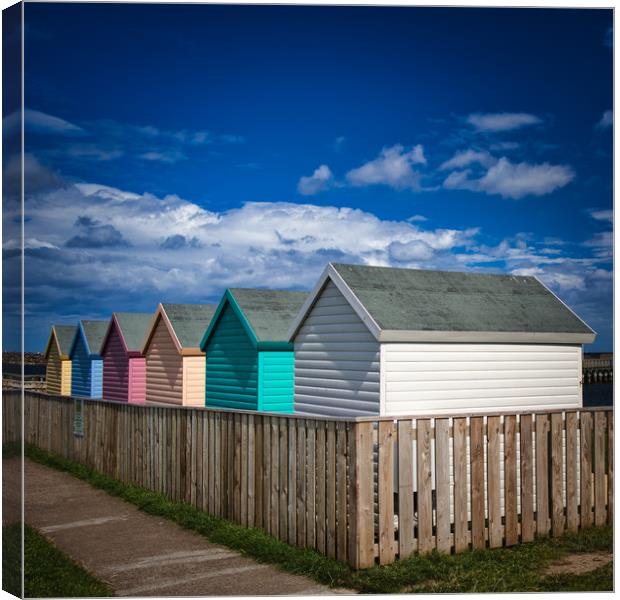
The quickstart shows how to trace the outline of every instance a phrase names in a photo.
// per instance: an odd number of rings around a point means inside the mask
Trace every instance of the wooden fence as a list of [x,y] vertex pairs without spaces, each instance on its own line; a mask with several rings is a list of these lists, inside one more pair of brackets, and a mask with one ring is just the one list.
[[[292,545],[311,548],[358,568],[390,563],[413,552],[454,551],[515,544],[613,521],[613,412],[609,409],[439,417],[326,419],[197,408],[139,406],[84,399],[81,415],[82,435],[75,434],[75,399],[26,391],[23,414],[25,441],[127,482],[135,483],[248,527],[258,527]],[[20,440],[21,393],[5,390],[3,397],[3,440]]]

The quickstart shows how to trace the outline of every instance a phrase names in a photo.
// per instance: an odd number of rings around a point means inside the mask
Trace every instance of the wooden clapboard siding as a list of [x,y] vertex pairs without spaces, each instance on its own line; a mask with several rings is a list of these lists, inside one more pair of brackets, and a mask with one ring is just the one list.
[[294,339],[295,353],[294,392],[296,413],[327,416],[355,416],[379,414],[379,344],[335,285],[329,280]]
[[146,361],[146,402],[176,404],[181,405],[183,401],[183,359],[176,347],[170,332],[161,316],[159,316],[145,355]]
[[[25,441],[127,482],[134,483],[250,527],[260,527],[272,535],[300,547],[310,547],[360,569],[378,563],[388,564],[413,552],[452,551],[509,545],[605,522],[612,518],[613,435],[611,410],[579,410],[465,417],[340,420],[191,408],[123,404],[84,399],[84,436],[73,435],[73,399],[26,391],[23,416]],[[3,440],[16,442],[21,434],[20,391],[3,394]],[[499,471],[504,468],[504,486],[499,485]],[[380,497],[375,505],[375,474]],[[485,524],[485,503],[488,507],[488,536]],[[485,454],[489,481],[484,482]]]
[[205,356],[183,356],[183,406],[204,406],[205,402]]
[[228,303],[220,314],[213,333],[209,339],[205,349],[206,353],[206,405],[212,406],[237,409],[256,410],[258,401],[258,353],[232,306]]
[[128,360],[128,402],[134,404],[143,404],[146,400],[146,359],[143,357],[135,357]]
[[60,394],[63,396],[70,396],[72,393],[71,389],[72,385],[72,360],[62,360],[60,364],[61,370],[61,385]]
[[475,411],[515,411],[577,407],[581,406],[580,380],[581,376],[581,346],[516,344],[392,343],[382,344],[381,353],[385,415],[407,415],[428,413],[453,415]]
[[46,373],[46,389],[49,394],[62,394],[62,364],[71,361],[62,361],[60,357],[56,343],[52,342],[47,356]]
[[110,332],[108,334],[102,354],[104,362],[103,371],[103,396],[106,400],[110,400],[120,402],[127,402],[128,400],[130,374],[129,373],[129,362],[125,348],[115,319],[112,319]]

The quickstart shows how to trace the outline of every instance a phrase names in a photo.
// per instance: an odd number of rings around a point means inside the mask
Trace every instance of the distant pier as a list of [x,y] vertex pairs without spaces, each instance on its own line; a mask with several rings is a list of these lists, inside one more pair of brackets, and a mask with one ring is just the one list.
[[583,383],[612,383],[613,379],[613,353],[584,353],[583,358]]

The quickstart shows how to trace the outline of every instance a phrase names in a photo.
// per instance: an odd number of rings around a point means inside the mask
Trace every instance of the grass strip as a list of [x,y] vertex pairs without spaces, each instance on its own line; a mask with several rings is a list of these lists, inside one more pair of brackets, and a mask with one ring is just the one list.
[[294,547],[272,537],[259,529],[249,529],[204,512],[188,504],[171,500],[161,494],[130,484],[121,482],[74,461],[52,454],[31,445],[26,445],[26,456],[34,461],[68,473],[96,487],[133,504],[146,513],[169,519],[183,527],[205,536],[211,541],[228,547],[261,562],[272,564],[284,571],[309,577],[322,584],[352,589],[367,593],[422,592],[480,592],[598,590],[613,590],[612,569],[604,567],[583,575],[546,577],[541,571],[549,563],[571,553],[604,551],[613,552],[613,531],[611,527],[592,528],[558,538],[543,538],[530,543],[506,548],[470,551],[452,555],[441,554],[435,551],[427,555],[414,554],[391,565],[373,567],[365,570],[355,571],[347,565],[328,558],[313,550]]
[[[63,553],[33,528],[26,524],[24,543],[25,573],[25,596],[30,598],[45,597],[100,597],[112,595],[112,590],[105,584],[94,577],[81,566]],[[21,523],[14,523],[3,527],[3,588],[10,593],[21,597]]]

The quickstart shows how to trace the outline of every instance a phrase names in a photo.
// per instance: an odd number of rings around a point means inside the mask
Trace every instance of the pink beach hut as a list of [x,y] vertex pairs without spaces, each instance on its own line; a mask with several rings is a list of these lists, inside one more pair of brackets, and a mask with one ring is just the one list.
[[146,366],[145,359],[141,351],[141,347],[152,317],[151,313],[126,313],[120,312],[113,315],[103,341],[100,354],[103,358],[103,399],[113,401],[140,404],[145,403],[146,387]]

